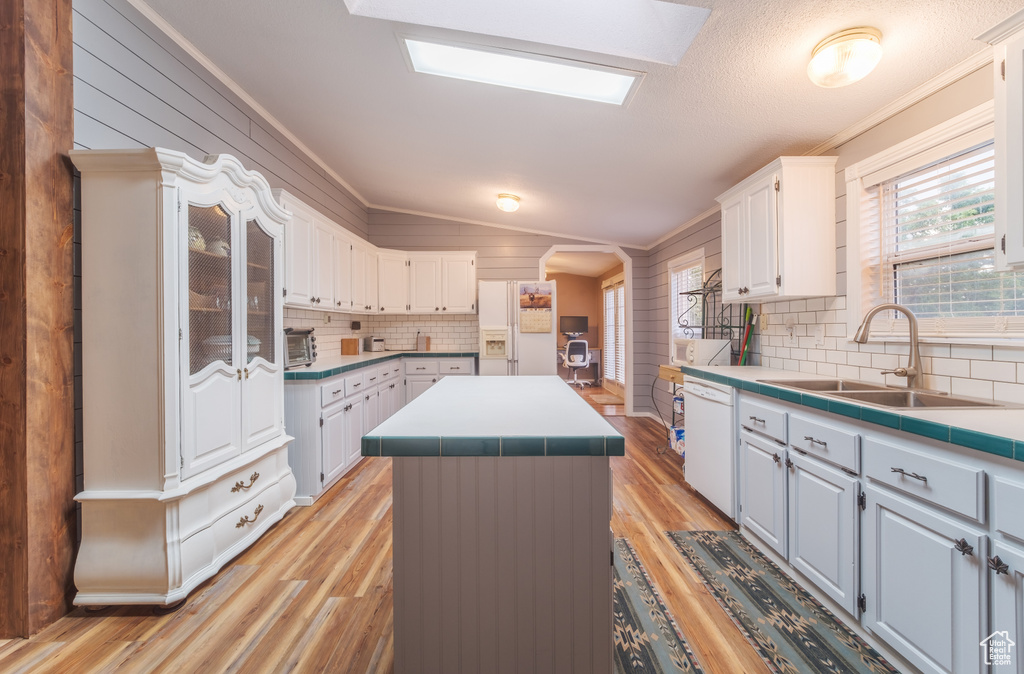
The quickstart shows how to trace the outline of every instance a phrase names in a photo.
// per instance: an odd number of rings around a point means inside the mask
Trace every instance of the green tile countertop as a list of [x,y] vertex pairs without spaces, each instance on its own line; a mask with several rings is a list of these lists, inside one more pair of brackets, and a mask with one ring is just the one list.
[[624,456],[624,438],[580,396],[558,376],[479,376],[475,377],[446,377],[363,437],[361,451],[363,456],[405,457],[420,456]]
[[924,409],[883,409],[821,394],[776,386],[758,381],[764,379],[780,380],[835,379],[831,377],[760,367],[725,366],[721,367],[692,367],[684,366],[679,369],[686,375],[751,392],[872,424],[913,434],[1024,462],[1024,409],[1017,408]]
[[399,351],[386,351],[384,352],[365,352],[355,356],[342,356],[319,360],[308,368],[298,368],[286,371],[283,378],[287,381],[304,380],[320,380],[353,370],[400,358],[431,358],[478,357],[478,351],[466,352]]

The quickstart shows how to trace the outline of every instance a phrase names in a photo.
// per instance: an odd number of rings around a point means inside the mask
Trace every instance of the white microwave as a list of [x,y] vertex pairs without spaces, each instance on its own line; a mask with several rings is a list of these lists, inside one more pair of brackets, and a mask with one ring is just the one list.
[[699,339],[677,338],[673,340],[671,363],[675,366],[719,366],[723,365],[727,366],[731,364],[731,341],[726,339]]

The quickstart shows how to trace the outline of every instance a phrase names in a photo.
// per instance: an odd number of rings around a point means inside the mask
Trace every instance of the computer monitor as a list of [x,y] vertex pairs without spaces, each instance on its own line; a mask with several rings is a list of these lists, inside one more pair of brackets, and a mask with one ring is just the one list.
[[559,331],[563,334],[577,336],[588,331],[588,316],[561,316],[559,320]]

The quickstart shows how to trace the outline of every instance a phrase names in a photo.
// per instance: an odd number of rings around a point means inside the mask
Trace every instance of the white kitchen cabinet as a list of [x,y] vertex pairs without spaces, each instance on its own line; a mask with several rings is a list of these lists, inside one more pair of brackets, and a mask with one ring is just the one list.
[[857,505],[860,480],[842,471],[833,468],[791,449],[786,462],[788,470],[788,562],[852,615],[856,615],[859,573],[859,511]]
[[346,464],[350,468],[361,460],[361,446],[362,438],[368,429],[365,425],[363,410],[364,399],[362,395],[354,395],[347,401],[346,410],[346,440],[345,444]]
[[445,253],[442,257],[442,277],[441,281],[442,295],[442,311],[449,313],[474,313],[476,309],[476,293],[477,289],[475,261],[475,252],[467,253]]
[[322,464],[322,485],[332,484],[345,470],[348,466],[348,454],[346,444],[348,438],[347,429],[348,417],[347,413],[350,409],[350,403],[343,401],[324,409],[322,413],[321,440]]
[[835,295],[835,157],[781,157],[717,198],[722,208],[723,302],[745,302],[755,299],[785,299]]
[[285,228],[284,305],[308,308],[314,305],[313,299],[315,295],[317,254],[315,248],[318,231],[316,226],[314,213],[290,194],[282,190],[274,190],[274,194],[279,200],[284,209],[291,212],[292,217]]
[[345,232],[336,232],[334,239],[334,306],[336,310],[347,312],[352,311],[353,302],[352,295],[353,280],[352,257],[352,237]]
[[399,314],[409,313],[410,294],[408,255],[401,251],[379,249],[377,257],[378,263],[378,313]]
[[438,375],[411,375],[407,376],[406,391],[406,404],[410,403],[435,384],[439,379]]
[[417,253],[409,253],[409,287],[410,309],[412,313],[440,313],[442,304],[442,255],[438,253]]
[[[82,540],[75,571],[76,604],[173,604],[256,540],[293,505],[294,479],[288,466],[283,414],[282,243],[289,215],[272,195],[266,181],[225,154],[198,162],[181,153],[159,149],[71,152],[82,175],[83,259],[83,304],[84,438],[84,490],[75,498],[82,503]],[[111,340],[111,325],[132,338]]]
[[999,268],[1018,268],[1024,265],[1024,11],[1020,11],[976,39],[993,44],[995,127],[995,217],[996,263]]
[[376,313],[378,288],[377,269],[377,249],[368,243],[358,240],[352,243],[352,311],[359,313]]
[[312,299],[312,306],[317,309],[326,310],[332,310],[336,309],[334,293],[336,285],[336,243],[335,226],[327,222],[317,221],[316,226],[315,250],[316,258],[314,295]]
[[788,485],[785,465],[786,449],[776,444],[772,440],[744,431],[740,434],[740,458],[742,479],[740,497],[740,523],[783,557],[787,554],[786,543],[787,517],[786,512],[786,494]]
[[941,514],[939,510],[914,502],[870,484],[866,488],[866,509],[862,523],[864,613],[861,623],[923,672],[962,673],[983,671],[979,642],[987,636],[987,537],[978,529]]

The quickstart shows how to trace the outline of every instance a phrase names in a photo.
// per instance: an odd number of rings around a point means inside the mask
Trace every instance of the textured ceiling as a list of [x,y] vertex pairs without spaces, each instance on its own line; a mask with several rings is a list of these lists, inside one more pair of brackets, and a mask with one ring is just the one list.
[[[688,0],[687,4],[711,8],[711,15],[677,67],[505,39],[352,16],[342,0],[149,0],[150,5],[374,206],[498,224],[632,246],[646,246],[714,205],[714,197],[778,155],[803,153],[933,77],[987,47],[971,38],[1023,7],[1021,0],[864,0],[856,3],[833,0]],[[403,58],[395,33],[522,49],[648,72],[628,108],[412,73]],[[832,32],[862,24],[880,28],[885,55],[876,71],[857,84],[826,91],[811,84],[804,73],[813,46]],[[500,191],[521,195],[521,209],[512,215],[497,211],[493,202]]]

